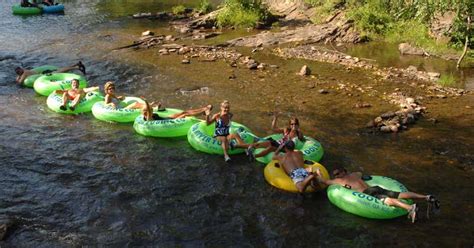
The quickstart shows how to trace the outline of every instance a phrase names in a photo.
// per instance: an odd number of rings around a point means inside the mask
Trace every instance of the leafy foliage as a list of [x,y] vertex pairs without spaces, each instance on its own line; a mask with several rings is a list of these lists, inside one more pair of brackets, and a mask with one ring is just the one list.
[[178,6],[174,6],[172,9],[172,13],[176,15],[180,15],[185,14],[186,10],[186,7],[182,5],[176,5]]
[[259,22],[263,22],[270,14],[264,9],[260,0],[225,0],[223,5],[223,9],[217,17],[217,22],[219,26],[249,27],[255,27]]
[[317,16],[313,21],[318,22],[328,13],[338,8],[344,8],[348,10],[347,16],[354,21],[356,26],[364,33],[373,38],[389,36],[393,39],[398,31],[399,40],[405,40],[419,44],[428,43],[435,43],[430,40],[428,28],[435,15],[444,13],[448,11],[453,11],[457,14],[453,25],[447,34],[451,40],[451,45],[458,48],[463,46],[467,36],[470,41],[470,47],[474,49],[474,28],[467,29],[467,16],[474,18],[474,0],[326,0],[304,0],[308,3],[316,7]]
[[200,0],[199,5],[197,9],[200,13],[207,13],[211,11],[212,10],[212,6],[210,2],[207,0]]

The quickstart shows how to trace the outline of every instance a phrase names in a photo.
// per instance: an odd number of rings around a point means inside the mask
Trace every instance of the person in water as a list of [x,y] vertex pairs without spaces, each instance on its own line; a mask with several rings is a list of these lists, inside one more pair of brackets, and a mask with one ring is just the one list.
[[62,94],[62,97],[63,103],[59,108],[64,111],[68,110],[67,109],[66,106],[69,100],[73,103],[69,106],[70,111],[74,111],[76,107],[79,103],[81,99],[85,96],[86,93],[99,90],[99,87],[92,87],[81,89],[79,89],[79,80],[75,79],[74,79],[72,80],[71,81],[71,85],[72,89],[66,90],[56,90],[55,93],[58,94]]
[[21,0],[20,5],[22,7],[38,7],[37,2],[36,4],[36,0]]
[[47,6],[53,6],[54,4],[54,0],[43,0],[42,3],[43,4]]
[[[74,65],[67,67],[60,68],[56,70],[48,70],[43,72],[43,74],[46,74],[54,72],[57,73],[67,72],[75,70],[79,70],[80,71],[85,75],[86,73],[86,69],[84,65],[83,65],[81,61],[80,61]],[[19,67],[15,68],[15,70],[17,75],[16,80],[17,84],[22,85],[25,79],[29,76],[39,74],[33,70],[29,70]]]
[[[146,104],[141,102],[134,102],[124,107],[122,107],[120,103],[126,98],[123,96],[117,96],[115,93],[115,86],[114,82],[110,81],[108,81],[104,86],[105,100],[105,104],[113,107],[117,109],[122,109],[120,108],[129,109],[141,109],[146,108]],[[155,104],[153,101],[151,104],[153,107]]]
[[317,180],[322,183],[328,185],[341,185],[352,190],[370,195],[379,199],[385,204],[389,206],[394,206],[402,208],[408,211],[408,218],[414,223],[416,219],[418,208],[416,204],[410,205],[399,200],[402,199],[425,199],[429,204],[429,209],[439,209],[439,201],[432,195],[424,195],[412,192],[397,192],[385,189],[378,186],[372,186],[370,187],[365,183],[361,172],[354,172],[350,173],[343,167],[334,169],[332,173],[335,179],[327,180],[322,177],[319,169],[316,171],[317,175]]
[[[283,128],[277,128],[277,121],[278,115],[275,111],[272,122],[272,128],[273,132],[277,133],[281,133],[283,135],[281,139],[275,140],[271,137],[264,141],[260,141],[252,144],[248,147],[247,152],[249,154],[249,158],[252,160],[256,158],[265,156],[271,152],[274,152],[280,145],[285,143],[286,141],[291,140],[296,141],[297,138],[301,141],[304,141],[304,137],[302,132],[300,131],[300,127],[298,118],[294,117],[290,119],[287,127]],[[254,150],[257,148],[266,148],[258,154],[254,154]]]
[[[238,148],[248,148],[249,144],[245,144],[245,143],[242,139],[238,133],[230,134],[231,120],[233,115],[230,111],[230,102],[226,100],[221,103],[220,108],[220,112],[210,117],[210,110],[206,114],[206,124],[209,125],[215,122],[215,128],[214,137],[221,142],[221,145],[223,149],[225,161],[230,162],[231,160],[228,154],[229,147],[230,149]],[[238,144],[231,143],[230,140],[236,140]]]
[[[144,116],[144,121],[151,121],[156,120],[173,119],[184,118],[190,116],[195,116],[204,113],[208,115],[212,109],[212,105],[208,105],[198,109],[193,109],[187,110],[177,113],[174,114],[168,117],[162,117],[157,113],[153,113],[153,109],[150,104],[146,101],[145,102],[145,106],[142,110],[143,118]],[[159,102],[158,105],[158,111],[163,108]]]
[[[310,184],[315,180],[315,176],[312,172],[312,167],[305,168],[303,155],[301,151],[295,151],[295,144],[293,140],[288,140],[280,144],[277,148],[272,158],[274,160],[278,160],[281,165],[282,165],[285,172],[291,179],[300,193],[303,193]],[[283,148],[286,153],[279,153]],[[315,188],[317,186],[312,186]]]

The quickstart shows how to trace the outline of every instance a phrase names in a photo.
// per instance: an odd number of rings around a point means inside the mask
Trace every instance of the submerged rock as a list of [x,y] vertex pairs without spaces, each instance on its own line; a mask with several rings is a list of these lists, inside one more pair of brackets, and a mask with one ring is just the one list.
[[209,94],[209,88],[207,87],[198,87],[189,89],[184,88],[180,88],[176,90],[177,94],[184,95],[190,95],[205,94]]

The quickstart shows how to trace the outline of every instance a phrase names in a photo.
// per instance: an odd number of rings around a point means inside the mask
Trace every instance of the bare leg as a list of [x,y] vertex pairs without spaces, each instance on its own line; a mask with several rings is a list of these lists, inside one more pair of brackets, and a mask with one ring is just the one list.
[[79,62],[76,64],[71,66],[59,68],[59,69],[55,71],[59,73],[72,71],[74,70],[78,70],[82,72],[84,74],[86,74],[84,65],[80,62]]
[[145,104],[138,102],[134,102],[125,107],[125,109],[142,109],[146,107],[146,104]]
[[63,106],[65,107],[68,101],[68,93],[66,92],[64,92],[62,96],[62,106]]
[[268,147],[264,150],[257,154],[255,154],[255,157],[262,157],[268,155],[270,153],[275,151],[276,149],[275,147],[271,146],[269,147]]
[[74,108],[78,105],[82,97],[82,95],[80,94],[76,96],[72,102],[71,107]]
[[386,205],[399,207],[404,209],[408,211],[410,211],[412,207],[413,206],[405,203],[404,203],[397,199],[391,198],[385,198],[385,200],[384,202]]
[[229,144],[228,140],[226,136],[217,136],[216,139],[218,139],[221,143],[222,148],[224,153],[224,155],[226,162],[229,160],[230,160],[230,158],[228,154]]
[[309,184],[314,178],[315,177],[314,174],[310,174],[309,176],[304,179],[304,180],[300,182],[295,185],[300,193],[303,193],[306,189]]
[[213,107],[211,106],[213,105],[209,105],[198,109],[194,109],[183,111],[184,112],[173,114],[175,115],[170,116],[171,119],[184,118],[188,116],[193,116],[198,115],[203,113],[207,110]]
[[411,192],[401,192],[399,195],[398,199],[426,199],[429,197],[426,195],[422,195],[417,193]]
[[235,133],[233,134],[229,134],[227,137],[228,140],[235,139],[237,142],[238,143],[234,146],[237,148],[247,148],[252,144],[246,144],[242,139],[239,134]]

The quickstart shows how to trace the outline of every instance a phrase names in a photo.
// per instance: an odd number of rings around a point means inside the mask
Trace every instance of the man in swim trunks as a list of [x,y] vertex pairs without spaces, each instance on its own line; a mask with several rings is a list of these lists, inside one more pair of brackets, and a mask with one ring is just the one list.
[[322,177],[319,168],[316,172],[318,181],[327,185],[333,185],[331,184],[341,185],[352,190],[370,195],[379,199],[385,204],[389,206],[394,206],[402,208],[408,211],[408,218],[414,223],[416,219],[416,215],[418,209],[416,204],[409,205],[399,200],[400,199],[426,199],[430,205],[436,208],[439,208],[439,201],[432,195],[424,195],[412,192],[397,192],[384,189],[378,186],[374,186],[370,187],[365,183],[361,172],[348,173],[344,167],[333,169],[333,175],[335,178],[331,180],[327,180]]
[[[299,192],[303,193],[309,185],[316,177],[313,175],[311,167],[307,168],[304,167],[304,160],[303,155],[301,151],[295,151],[295,144],[293,141],[289,140],[278,147],[273,156],[273,160],[278,160],[282,164],[283,168],[287,175],[291,178]],[[285,152],[284,154],[280,154],[280,151],[284,148]]]
[[67,110],[66,105],[68,101],[72,101],[72,103],[69,108],[72,111],[74,111],[76,107],[79,103],[80,101],[87,92],[95,91],[99,90],[99,87],[91,87],[83,89],[79,89],[79,80],[75,79],[74,79],[72,80],[71,81],[71,85],[72,89],[66,90],[56,90],[55,93],[58,94],[62,94],[63,103],[60,107],[61,110],[65,111]]
[[[16,80],[17,84],[22,85],[25,79],[29,76],[39,74],[33,70],[29,70],[19,67],[15,68],[15,70],[17,75]],[[46,71],[42,74],[46,74],[54,72],[56,73],[69,72],[67,71],[77,70],[81,71],[85,76],[86,72],[86,69],[84,65],[83,65],[81,61],[80,60],[77,64],[67,67],[60,68],[54,71]]]

